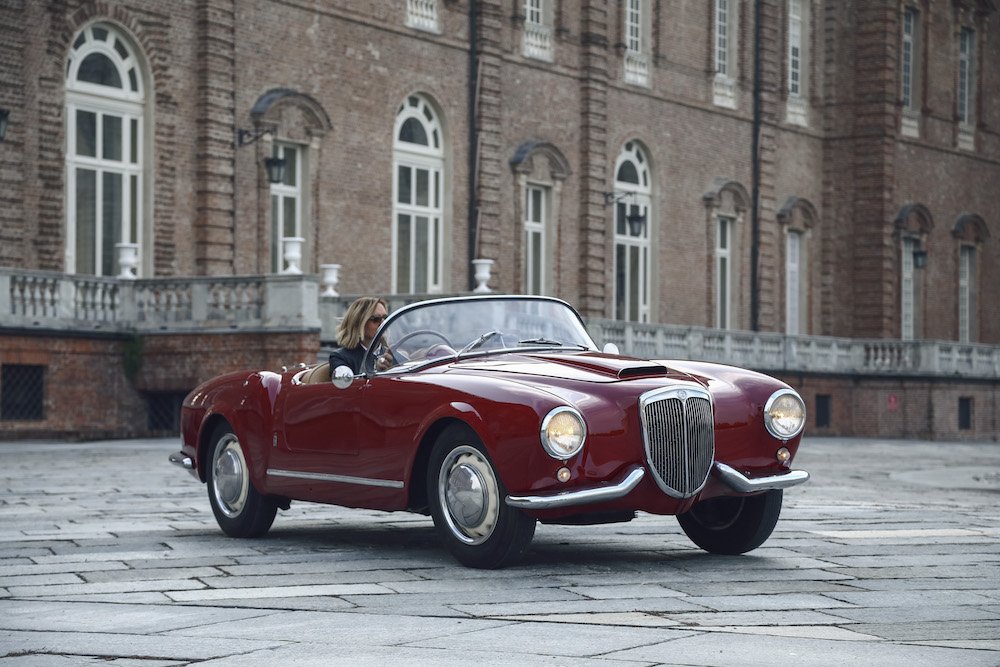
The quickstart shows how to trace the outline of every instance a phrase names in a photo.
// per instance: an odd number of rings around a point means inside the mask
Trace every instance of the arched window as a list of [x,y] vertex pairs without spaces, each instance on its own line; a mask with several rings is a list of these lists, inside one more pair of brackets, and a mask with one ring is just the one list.
[[442,289],[442,237],[443,233],[442,200],[444,169],[444,153],[441,124],[438,115],[427,99],[417,95],[410,95],[397,111],[394,133],[393,207],[393,290],[397,293],[439,293]]
[[708,268],[707,282],[712,286],[711,296],[714,326],[723,329],[738,329],[743,325],[742,280],[745,246],[743,239],[746,232],[744,223],[745,213],[749,206],[749,195],[743,186],[729,179],[718,178],[703,197],[707,210],[707,237],[713,252],[714,262]]
[[784,275],[785,333],[789,335],[813,334],[810,298],[814,286],[811,277],[814,273],[815,251],[810,250],[814,245],[813,230],[819,217],[815,208],[808,200],[797,197],[790,197],[778,212],[777,217],[782,226],[785,238],[784,247]]
[[952,235],[958,245],[958,340],[962,343],[973,343],[978,341],[980,300],[979,295],[979,259],[981,247],[990,237],[989,229],[982,217],[977,214],[964,213],[958,217],[952,231]]
[[515,195],[514,200],[515,219],[520,221],[521,251],[517,259],[521,280],[516,289],[525,294],[551,294],[557,291],[556,282],[559,260],[559,221],[562,184],[570,173],[569,163],[559,149],[551,143],[540,141],[529,141],[520,145],[510,161],[514,174]]
[[933,219],[928,209],[921,204],[908,204],[900,210],[894,222],[900,245],[899,277],[900,335],[901,340],[912,340],[922,338],[924,326],[923,309],[925,281],[923,268],[927,265],[928,257],[925,243],[933,228]]
[[[614,317],[621,320],[647,322],[650,318],[650,226],[651,180],[648,159],[638,142],[632,141],[627,143],[616,161],[614,193],[614,234],[615,244],[614,267]],[[635,224],[641,220],[644,224]]]
[[[143,180],[145,100],[143,66],[133,42],[115,27],[105,23],[93,23],[82,29],[73,42],[66,69],[66,130],[67,222],[66,268],[69,273],[112,275],[119,271],[116,244],[134,244],[141,249],[145,241],[143,206],[145,185]],[[139,274],[144,272],[140,261]]]

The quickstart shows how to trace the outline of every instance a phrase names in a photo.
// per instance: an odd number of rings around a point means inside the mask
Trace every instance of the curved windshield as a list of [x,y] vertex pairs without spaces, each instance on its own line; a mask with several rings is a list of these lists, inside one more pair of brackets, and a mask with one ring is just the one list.
[[[380,333],[392,356],[392,373],[407,370],[435,360],[503,351],[559,348],[597,350],[576,312],[564,302],[537,298],[512,298],[495,297],[443,300],[410,306],[390,316]],[[376,355],[385,351],[376,349]]]

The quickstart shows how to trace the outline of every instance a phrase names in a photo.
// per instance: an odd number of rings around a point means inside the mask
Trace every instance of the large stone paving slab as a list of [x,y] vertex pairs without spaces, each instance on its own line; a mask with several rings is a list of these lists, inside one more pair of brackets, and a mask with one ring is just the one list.
[[765,546],[741,558],[705,555],[688,541],[673,518],[641,515],[632,523],[582,527],[541,526],[523,562],[501,571],[467,570],[442,551],[428,517],[300,504],[280,514],[270,535],[260,540],[229,540],[215,526],[203,486],[165,461],[177,443],[167,440],[75,444],[49,443],[0,444],[0,667],[82,665],[318,665],[339,664],[520,665],[842,665],[1000,665],[1000,524],[993,476],[974,472],[1000,469],[1000,445],[807,438],[796,463],[814,474],[809,484],[787,491],[779,527]]

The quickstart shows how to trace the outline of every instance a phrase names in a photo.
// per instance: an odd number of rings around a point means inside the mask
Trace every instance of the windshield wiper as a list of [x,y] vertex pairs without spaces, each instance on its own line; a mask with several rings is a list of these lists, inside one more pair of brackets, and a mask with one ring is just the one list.
[[501,332],[496,330],[492,330],[483,334],[473,341],[461,349],[458,353],[460,355],[474,350],[478,348],[494,337],[501,335]]
[[540,337],[538,338],[519,340],[518,345],[541,345],[546,346],[573,347],[583,349],[590,349],[580,344],[568,344],[561,342]]

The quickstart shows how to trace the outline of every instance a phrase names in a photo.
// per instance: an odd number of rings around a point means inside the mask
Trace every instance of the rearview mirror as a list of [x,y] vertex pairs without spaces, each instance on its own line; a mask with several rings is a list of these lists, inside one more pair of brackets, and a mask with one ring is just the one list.
[[333,371],[332,381],[335,387],[339,389],[346,389],[351,385],[354,379],[354,374],[351,368],[345,365],[340,365]]

